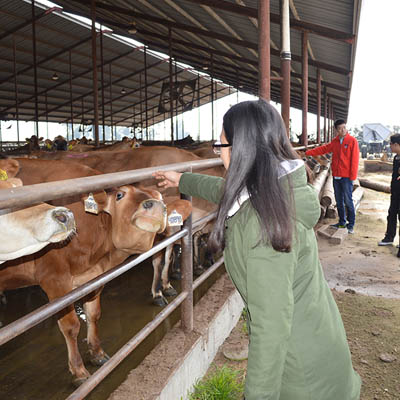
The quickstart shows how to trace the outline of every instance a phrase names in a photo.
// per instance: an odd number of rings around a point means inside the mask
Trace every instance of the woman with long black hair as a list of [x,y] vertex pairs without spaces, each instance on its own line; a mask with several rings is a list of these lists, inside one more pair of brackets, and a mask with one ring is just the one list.
[[178,187],[182,193],[202,198],[219,204],[218,215],[208,243],[212,251],[224,251],[226,269],[244,301],[247,310],[250,341],[245,393],[246,400],[359,400],[361,380],[353,368],[342,320],[330,290],[324,278],[318,255],[318,248],[313,228],[319,218],[320,210],[318,198],[313,188],[308,184],[304,164],[291,147],[282,119],[276,110],[263,100],[243,102],[231,107],[224,116],[220,143],[214,144],[227,170],[226,179],[198,174],[159,171],[153,175],[160,180],[159,187]]

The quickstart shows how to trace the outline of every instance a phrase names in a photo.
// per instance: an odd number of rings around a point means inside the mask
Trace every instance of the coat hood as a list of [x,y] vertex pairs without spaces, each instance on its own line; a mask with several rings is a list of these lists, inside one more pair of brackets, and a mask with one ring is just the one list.
[[[313,187],[307,183],[307,177],[303,160],[297,159],[295,160],[289,160],[281,162],[281,170],[279,175],[280,179],[284,179],[286,177],[290,179],[293,190],[295,206],[295,219],[306,227],[311,229],[318,222],[320,215],[320,207],[318,198]],[[249,198],[247,191],[243,191],[239,198],[233,205],[228,213],[228,217],[232,217],[240,208],[243,203]]]
[[320,217],[320,206],[319,199],[313,187],[307,183],[307,177],[304,163],[301,161],[303,165],[299,168],[288,173],[287,176],[290,176],[291,182],[293,188],[295,207],[295,219],[307,228],[311,228],[315,226]]

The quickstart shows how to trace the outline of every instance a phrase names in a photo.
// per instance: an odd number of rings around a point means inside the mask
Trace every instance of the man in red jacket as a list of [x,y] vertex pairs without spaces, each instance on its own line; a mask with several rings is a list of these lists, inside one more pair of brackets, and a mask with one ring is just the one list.
[[[357,140],[348,133],[344,119],[340,119],[335,121],[334,125],[337,135],[330,143],[311,150],[306,151],[306,155],[316,156],[328,153],[332,153],[332,160],[331,165],[335,197],[339,216],[339,222],[331,226],[338,228],[347,228],[349,233],[354,233],[355,215],[355,211],[352,198],[353,182],[357,177],[359,158],[359,148]],[[346,222],[346,213],[347,215],[347,225]]]

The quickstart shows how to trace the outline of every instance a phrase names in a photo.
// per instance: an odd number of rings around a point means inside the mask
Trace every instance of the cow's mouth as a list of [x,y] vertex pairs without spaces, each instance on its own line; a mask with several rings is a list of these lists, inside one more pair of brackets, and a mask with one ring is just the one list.
[[132,220],[132,222],[137,228],[147,232],[158,233],[159,233],[164,230],[164,225],[163,221],[159,218],[147,215],[140,214],[136,214]]
[[166,226],[167,210],[165,205],[162,201],[154,199],[147,199],[141,203],[139,208],[132,217],[131,221],[133,225],[142,230],[148,232],[155,233],[159,233],[163,232]]

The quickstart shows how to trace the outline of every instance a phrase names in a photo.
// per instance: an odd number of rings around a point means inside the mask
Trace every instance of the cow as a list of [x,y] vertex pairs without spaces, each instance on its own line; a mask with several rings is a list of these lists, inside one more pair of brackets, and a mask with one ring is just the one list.
[[[203,159],[189,151],[172,147],[164,146],[150,146],[148,147],[141,147],[133,151],[125,151],[105,152],[99,151],[80,154],[80,158],[73,158],[73,161],[88,166],[104,173],[123,171],[189,161],[198,161]],[[153,298],[158,305],[166,305],[166,300],[163,294],[167,295],[172,292],[170,283],[167,278],[169,265],[169,258],[165,259],[160,254],[153,259],[154,277],[152,288]],[[193,220],[199,219],[211,212],[216,211],[216,206],[202,199],[193,198]],[[211,222],[203,226],[198,233],[194,235],[194,252],[195,260],[199,261],[199,247],[198,243],[200,238],[203,233],[208,233],[211,228]],[[160,190],[165,198],[174,199],[178,198],[178,190],[169,188],[165,192],[163,188]],[[223,176],[225,171],[222,166],[202,171],[206,174],[219,176]],[[154,180],[148,180],[141,184],[154,188],[157,188]],[[205,269],[200,265],[196,265],[194,273],[198,275]],[[162,276],[162,282],[161,289],[157,289],[158,283],[157,276]],[[172,256],[172,251],[170,247],[166,252],[165,257]],[[67,156],[62,155],[62,160],[67,160]]]
[[[73,214],[66,207],[56,207],[43,203],[25,208],[0,210],[0,231],[2,234],[2,239],[0,242],[0,263],[34,253],[40,250],[51,243],[55,243],[64,241],[70,238],[75,232],[75,222]],[[22,186],[22,181],[14,176],[19,172],[19,164],[17,160],[11,159],[0,159],[0,189],[16,187]]]
[[66,139],[61,135],[59,135],[54,138],[53,143],[52,150],[55,151],[67,151],[68,149],[68,143]]
[[[14,289],[22,286],[39,285],[45,291],[50,301],[64,295],[70,291],[94,278],[122,262],[130,255],[143,253],[152,247],[155,236],[165,230],[168,213],[181,208],[190,211],[190,202],[178,200],[167,205],[163,203],[161,194],[155,190],[126,185],[106,192],[100,191],[89,196],[92,204],[96,204],[97,214],[86,213],[83,200],[88,200],[88,196],[73,196],[67,199],[57,200],[53,203],[67,204],[74,213],[77,227],[77,236],[62,248],[48,248],[31,256],[5,263],[0,270],[0,290]],[[18,176],[30,184],[99,174],[99,172],[82,165],[60,161],[28,159],[19,159],[21,168]],[[72,375],[74,384],[78,385],[89,377],[89,373],[85,367],[78,349],[77,340],[80,324],[72,304],[59,315],[58,324],[67,344],[69,369]],[[97,324],[100,317],[100,298],[101,288],[83,299],[84,308],[88,325],[87,340],[91,362],[95,365],[103,365],[109,358],[100,345]]]
[[7,151],[7,154],[11,155],[24,154],[31,154],[31,153],[36,151],[40,151],[40,144],[43,140],[43,137],[39,137],[33,134],[30,138],[26,138],[26,144],[13,150]]

